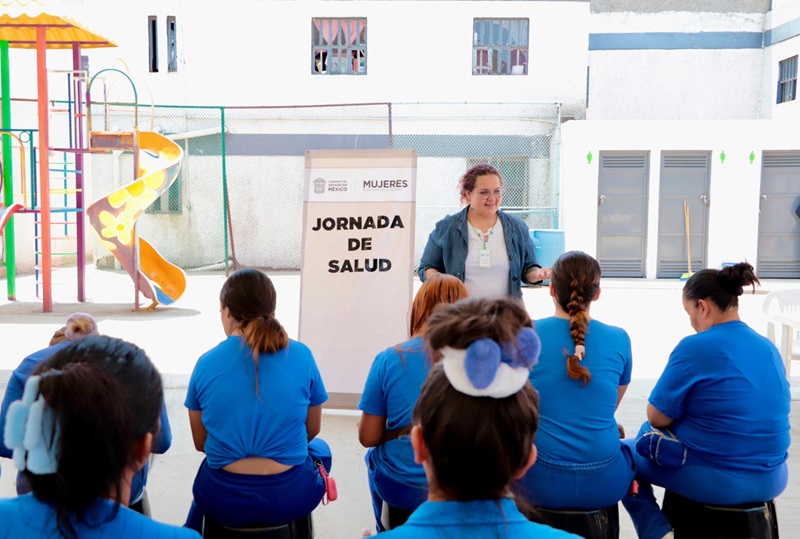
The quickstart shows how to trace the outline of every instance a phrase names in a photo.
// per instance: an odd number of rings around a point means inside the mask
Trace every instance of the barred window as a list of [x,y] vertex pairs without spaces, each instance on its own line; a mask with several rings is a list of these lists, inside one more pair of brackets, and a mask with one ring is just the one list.
[[497,19],[475,18],[473,24],[473,44],[472,57],[473,75],[527,75],[529,19]]
[[778,81],[777,104],[795,100],[796,96],[798,61],[798,55],[779,62],[779,76]]
[[312,75],[367,75],[367,63],[366,18],[312,18],[312,36],[311,71]]
[[157,16],[148,16],[148,53],[149,51],[148,62],[149,72],[154,73],[158,72],[158,49],[157,26]]
[[177,44],[177,39],[176,16],[167,16],[167,56],[168,72],[178,72]]

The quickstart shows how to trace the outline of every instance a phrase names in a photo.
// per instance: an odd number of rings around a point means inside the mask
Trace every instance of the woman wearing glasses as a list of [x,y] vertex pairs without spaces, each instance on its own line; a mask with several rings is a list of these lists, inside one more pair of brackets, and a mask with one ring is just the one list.
[[503,181],[497,169],[487,164],[479,164],[468,170],[459,182],[462,203],[467,205],[463,210],[439,221],[429,238],[421,259],[418,274],[423,282],[433,274],[442,273],[454,275],[464,282],[471,297],[482,297],[504,295],[522,297],[521,286],[523,282],[534,283],[550,278],[551,270],[538,265],[534,252],[534,247],[527,224],[520,219],[501,211]]

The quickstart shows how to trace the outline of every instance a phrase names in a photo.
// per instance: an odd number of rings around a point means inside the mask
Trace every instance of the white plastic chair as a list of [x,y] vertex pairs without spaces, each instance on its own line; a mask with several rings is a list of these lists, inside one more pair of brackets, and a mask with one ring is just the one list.
[[[800,341],[800,328],[796,325],[791,326],[781,321],[776,321],[774,317],[775,313],[800,316],[800,289],[774,290],[765,296],[762,308],[763,313],[767,320],[767,335],[783,354],[788,378],[790,374],[793,344]],[[784,330],[779,338],[776,329],[779,324]]]

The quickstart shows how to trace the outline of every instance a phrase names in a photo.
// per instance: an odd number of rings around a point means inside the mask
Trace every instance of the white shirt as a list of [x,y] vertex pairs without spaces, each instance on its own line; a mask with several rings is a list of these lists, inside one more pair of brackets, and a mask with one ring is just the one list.
[[[510,264],[501,222],[499,217],[494,226],[485,234],[468,222],[468,251],[465,263],[465,284],[471,297],[507,296],[509,292],[509,278]],[[489,252],[489,267],[480,267],[480,251],[486,248]],[[488,240],[484,241],[488,234]]]

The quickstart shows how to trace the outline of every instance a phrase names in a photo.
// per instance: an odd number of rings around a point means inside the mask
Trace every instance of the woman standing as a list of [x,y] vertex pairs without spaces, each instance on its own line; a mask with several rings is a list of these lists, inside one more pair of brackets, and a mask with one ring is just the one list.
[[614,505],[627,493],[634,476],[632,451],[621,442],[614,415],[631,379],[632,364],[631,343],[628,335],[623,329],[605,324],[590,317],[591,304],[600,297],[601,268],[594,258],[580,251],[570,251],[560,256],[553,265],[550,291],[555,307],[555,316],[535,321],[535,327],[542,343],[542,351],[537,365],[532,369],[530,378],[540,395],[540,425],[536,440],[539,456],[537,464],[522,480],[527,497],[538,506],[554,509],[597,509]]
[[433,363],[431,356],[423,340],[427,329],[428,319],[436,306],[443,303],[451,303],[467,297],[467,289],[459,279],[451,275],[434,274],[419,289],[412,304],[409,331],[411,339],[387,349],[376,357],[368,376],[359,406],[362,412],[359,428],[359,440],[364,447],[370,448],[365,456],[377,530],[382,532],[387,528],[382,521],[383,503],[408,511],[416,509],[427,497],[427,480],[423,468],[415,462],[408,435],[411,427],[411,412],[419,396],[422,385]]
[[437,273],[446,273],[456,276],[466,284],[471,297],[480,297],[509,295],[522,298],[521,286],[523,282],[534,283],[550,278],[550,269],[539,267],[527,224],[520,219],[499,210],[503,194],[503,181],[497,169],[487,164],[480,164],[469,169],[460,180],[461,203],[468,205],[462,210],[439,221],[429,238],[421,259],[418,274],[422,281]]
[[417,463],[422,463],[428,478],[428,500],[415,510],[404,525],[385,533],[386,537],[407,538],[437,538],[468,537],[566,539],[578,536],[529,521],[517,507],[518,500],[512,494],[512,485],[536,460],[536,447],[533,443],[539,417],[536,392],[528,381],[529,370],[538,357],[539,343],[527,313],[518,301],[506,297],[494,299],[469,299],[442,306],[431,316],[426,339],[434,354],[441,356],[441,361],[432,368],[414,408],[411,441]]
[[308,515],[321,501],[326,488],[318,468],[321,463],[329,471],[331,462],[330,449],[324,441],[315,438],[321,428],[321,406],[328,397],[312,354],[306,346],[290,338],[275,317],[276,291],[266,274],[254,269],[242,269],[232,274],[223,285],[220,295],[221,323],[227,338],[199,359],[191,376],[186,401],[195,447],[206,455],[194,482],[194,501],[185,526],[200,530],[204,515],[216,524],[233,527],[256,525],[280,525]]
[[[650,395],[647,410],[648,423],[644,425],[636,442],[635,460],[639,492],[637,497],[628,496],[623,500],[641,539],[661,538],[670,532],[671,526],[657,504],[650,484],[655,484],[691,500],[718,505],[734,505],[772,500],[784,490],[788,482],[787,451],[790,443],[789,422],[790,392],[782,359],[774,344],[741,321],[738,310],[738,299],[745,287],[759,283],[750,264],[740,263],[719,270],[704,269],[691,276],[683,288],[683,306],[696,333],[683,339],[674,349],[665,368]],[[661,448],[674,448],[670,453],[649,451],[650,439],[662,436],[672,439]]]

